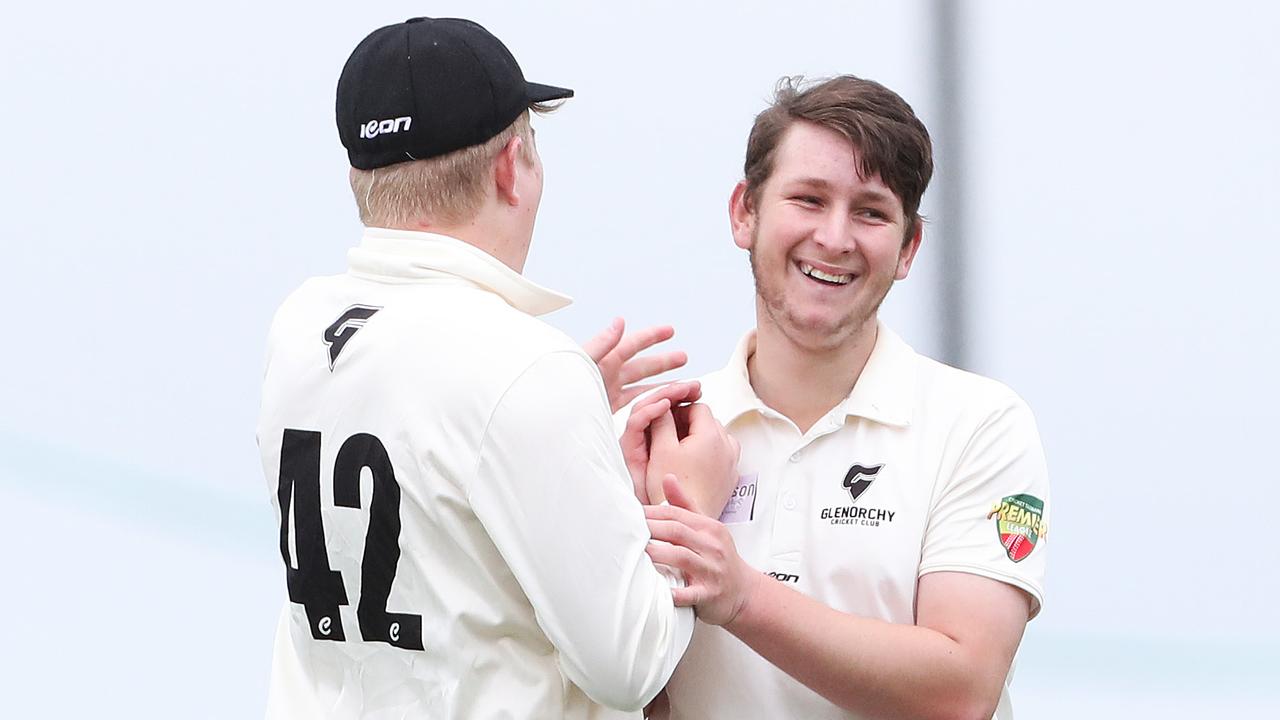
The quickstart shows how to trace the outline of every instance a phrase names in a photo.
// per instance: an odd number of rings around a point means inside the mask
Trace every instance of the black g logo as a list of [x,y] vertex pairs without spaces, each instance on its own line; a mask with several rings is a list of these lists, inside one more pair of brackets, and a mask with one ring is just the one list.
[[870,467],[854,464],[847,473],[843,481],[843,487],[848,491],[854,503],[869,488],[882,468],[883,464]]
[[338,357],[346,343],[361,329],[371,316],[381,309],[380,307],[354,305],[346,310],[339,318],[324,331],[323,340],[328,347],[329,365],[331,372]]

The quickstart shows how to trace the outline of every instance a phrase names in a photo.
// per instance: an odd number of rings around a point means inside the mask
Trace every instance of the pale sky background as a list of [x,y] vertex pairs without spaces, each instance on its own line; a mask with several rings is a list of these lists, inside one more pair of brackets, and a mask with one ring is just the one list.
[[882,81],[907,98],[934,133],[964,143],[936,148],[944,177],[965,193],[964,227],[947,227],[934,185],[923,207],[934,218],[913,275],[892,292],[883,314],[921,352],[940,352],[939,285],[947,275],[938,248],[962,233],[969,245],[967,367],[1010,383],[1035,409],[1050,462],[1054,506],[1046,610],[1027,629],[1013,691],[1019,718],[1275,716],[1280,707],[1280,631],[1275,531],[1280,347],[1280,214],[1274,207],[1280,187],[1280,8],[1257,2],[961,3],[962,125],[943,132],[931,2],[644,3],[500,2],[259,3],[240,0],[200,6],[154,2],[28,4],[3,11],[0,132],[8,160],[0,184],[5,316],[0,425],[0,633],[0,718],[248,718],[262,715],[275,619],[285,593],[274,518],[253,440],[265,331],[277,303],[308,275],[339,273],[360,231],[333,122],[333,86],[350,49],[373,28],[416,15],[472,17],[507,42],[531,80],[574,87],[579,95],[536,126],[548,181],[527,275],[578,300],[548,320],[581,341],[619,314],[635,326],[673,322],[693,376],[720,366],[754,317],[749,267],[727,232],[726,197],[740,174],[746,135],[779,75],[853,73]]

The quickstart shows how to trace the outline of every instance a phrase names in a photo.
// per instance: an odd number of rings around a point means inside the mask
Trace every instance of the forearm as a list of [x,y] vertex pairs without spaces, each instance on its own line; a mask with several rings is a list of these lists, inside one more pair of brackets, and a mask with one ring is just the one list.
[[724,627],[768,661],[838,706],[857,713],[880,718],[935,718],[963,720],[991,719],[1004,677],[994,677],[958,642],[940,632],[925,627],[890,623],[839,612],[778,582],[761,581],[737,617]]

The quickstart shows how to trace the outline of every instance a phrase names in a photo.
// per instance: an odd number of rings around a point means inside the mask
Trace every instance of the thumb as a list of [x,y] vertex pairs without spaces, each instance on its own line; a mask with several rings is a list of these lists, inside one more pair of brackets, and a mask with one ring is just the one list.
[[685,492],[676,475],[668,473],[663,480],[663,487],[664,493],[669,504],[699,514],[701,514],[694,500],[689,494]]
[[583,348],[595,363],[600,363],[606,355],[616,347],[622,338],[625,328],[625,321],[621,318],[614,318],[604,330],[583,344]]

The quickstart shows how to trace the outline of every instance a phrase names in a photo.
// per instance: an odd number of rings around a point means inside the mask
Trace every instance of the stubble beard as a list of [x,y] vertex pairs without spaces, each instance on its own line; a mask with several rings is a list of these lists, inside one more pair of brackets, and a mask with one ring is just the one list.
[[757,262],[755,250],[757,243],[753,237],[752,248],[749,252],[749,259],[758,301],[772,324],[794,344],[810,350],[827,351],[839,349],[870,326],[874,327],[878,311],[893,284],[892,279],[870,308],[864,312],[859,312],[857,307],[853,308],[827,332],[819,334],[810,329],[787,309],[784,293],[780,288],[771,286],[763,277]]

